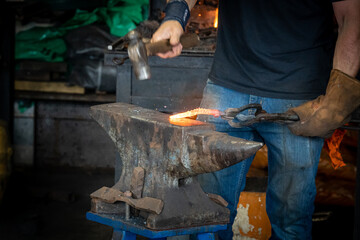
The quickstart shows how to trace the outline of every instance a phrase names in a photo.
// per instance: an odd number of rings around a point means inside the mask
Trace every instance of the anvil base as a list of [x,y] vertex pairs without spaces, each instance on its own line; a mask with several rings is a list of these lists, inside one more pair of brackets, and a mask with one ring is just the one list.
[[[155,230],[175,229],[207,225],[212,225],[227,224],[229,221],[229,210],[213,201],[204,193],[199,184],[194,178],[191,183],[182,185],[177,188],[167,190],[166,189],[162,195],[162,200],[165,202],[164,207],[160,215],[153,213],[140,212],[140,217],[147,228]],[[119,202],[111,204],[92,199],[92,212],[100,214],[112,214],[121,217],[125,217],[125,203]],[[113,188],[117,188],[116,184]]]

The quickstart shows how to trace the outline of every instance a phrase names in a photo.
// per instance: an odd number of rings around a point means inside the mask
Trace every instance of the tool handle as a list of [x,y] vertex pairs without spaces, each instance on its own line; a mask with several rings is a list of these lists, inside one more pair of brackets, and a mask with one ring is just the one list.
[[[147,54],[149,56],[155,55],[158,53],[165,53],[172,50],[172,46],[170,43],[169,39],[165,39],[154,43],[150,43],[146,44]],[[190,48],[198,45],[200,41],[200,40],[197,34],[193,33],[187,33],[189,34],[185,34],[180,37],[180,43],[182,44],[183,48]]]

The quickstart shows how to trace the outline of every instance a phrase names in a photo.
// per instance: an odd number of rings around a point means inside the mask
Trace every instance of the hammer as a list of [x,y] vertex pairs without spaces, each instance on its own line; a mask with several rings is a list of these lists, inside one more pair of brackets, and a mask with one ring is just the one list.
[[[172,45],[170,43],[169,39],[163,40],[153,43],[144,43],[141,38],[141,36],[138,32],[133,30],[128,33],[128,37],[130,41],[128,48],[128,55],[132,63],[135,75],[138,80],[143,80],[150,79],[151,75],[150,68],[148,64],[148,56],[154,55],[158,53],[164,53],[169,51],[172,49]],[[189,48],[198,45],[199,41],[199,37],[195,34],[185,34],[180,37],[180,42],[184,48]]]

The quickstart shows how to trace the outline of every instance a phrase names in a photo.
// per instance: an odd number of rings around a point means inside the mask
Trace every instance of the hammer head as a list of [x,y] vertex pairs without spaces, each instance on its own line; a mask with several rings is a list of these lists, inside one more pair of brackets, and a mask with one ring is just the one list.
[[128,33],[128,37],[130,41],[128,48],[128,55],[132,63],[133,68],[135,75],[137,79],[142,80],[150,79],[151,75],[150,68],[148,64],[148,58],[146,48],[141,38],[141,35],[137,32],[133,30]]

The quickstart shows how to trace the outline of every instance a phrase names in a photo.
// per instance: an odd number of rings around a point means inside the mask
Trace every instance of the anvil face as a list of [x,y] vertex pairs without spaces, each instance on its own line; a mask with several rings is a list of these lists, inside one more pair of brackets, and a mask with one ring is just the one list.
[[164,200],[164,210],[160,215],[150,214],[147,219],[147,227],[154,229],[165,229],[198,225],[223,223],[228,220],[228,210],[221,206],[211,201],[201,189],[197,182],[192,177],[202,173],[217,171],[237,163],[255,154],[258,149],[262,147],[262,143],[254,142],[228,136],[227,134],[214,131],[213,125],[193,120],[181,120],[174,124],[169,122],[169,115],[125,103],[115,103],[91,107],[91,115],[107,132],[116,145],[123,163],[123,167],[119,182],[114,186],[122,191],[128,191],[134,167],[142,167],[145,171],[145,181],[142,196],[158,198]]

